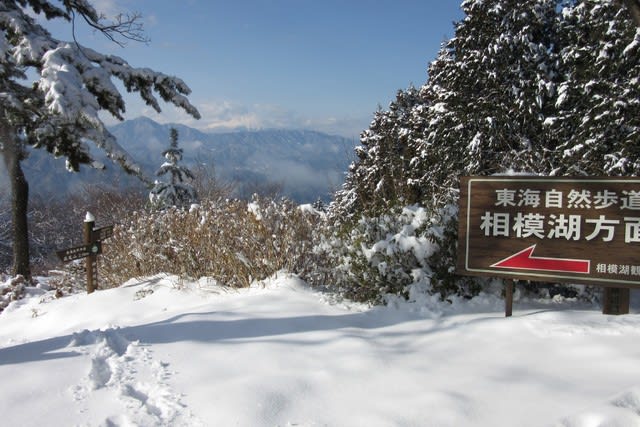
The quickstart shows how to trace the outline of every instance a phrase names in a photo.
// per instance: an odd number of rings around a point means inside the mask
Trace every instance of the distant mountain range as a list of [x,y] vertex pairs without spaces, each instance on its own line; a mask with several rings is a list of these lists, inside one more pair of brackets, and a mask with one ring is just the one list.
[[[281,194],[301,203],[312,202],[320,198],[326,201],[342,183],[357,141],[313,131],[299,130],[275,130],[243,131],[224,133],[205,133],[183,125],[160,124],[148,118],[137,118],[113,126],[109,129],[117,138],[119,143],[138,163],[153,181],[155,172],[164,161],[161,152],[168,147],[170,127],[175,127],[179,134],[179,147],[184,150],[183,164],[191,168],[202,167],[210,173],[214,171],[217,179],[234,184],[238,196],[245,197],[256,191],[278,188]],[[98,171],[85,167],[77,174],[67,172],[64,167],[64,159],[54,159],[47,153],[35,149],[23,165],[33,193],[44,196],[66,194],[78,191],[83,184],[104,183],[121,187],[143,187],[140,181],[123,173],[117,165],[104,160],[108,170]],[[2,179],[6,182],[6,174],[3,170]]]

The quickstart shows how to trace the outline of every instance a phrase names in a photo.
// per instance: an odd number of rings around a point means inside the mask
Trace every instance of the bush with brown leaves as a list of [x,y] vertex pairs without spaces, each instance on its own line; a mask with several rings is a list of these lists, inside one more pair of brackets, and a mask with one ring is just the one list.
[[116,287],[130,278],[148,276],[160,273],[173,274],[187,278],[211,277],[221,285],[238,288],[249,286],[253,281],[266,278],[281,270],[285,270],[303,275],[312,268],[312,232],[319,219],[318,215],[302,210],[290,201],[284,200],[278,201],[255,197],[250,203],[238,200],[221,199],[206,202],[189,210],[169,209],[163,211],[134,213],[115,227],[113,237],[106,241],[100,269],[101,283]]

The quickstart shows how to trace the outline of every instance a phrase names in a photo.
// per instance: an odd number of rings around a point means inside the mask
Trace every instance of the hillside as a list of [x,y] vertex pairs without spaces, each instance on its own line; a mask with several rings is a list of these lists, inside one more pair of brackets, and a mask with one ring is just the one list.
[[[120,143],[142,167],[150,179],[163,161],[161,153],[168,144],[170,127],[174,126],[179,132],[179,143],[185,154],[184,160],[189,168],[201,164],[208,172],[215,171],[216,178],[235,183],[237,196],[246,197],[253,192],[274,188],[280,189],[281,194],[300,202],[312,202],[320,198],[326,200],[342,183],[351,158],[355,141],[318,132],[302,130],[273,130],[243,131],[224,133],[206,133],[181,125],[162,125],[146,118],[139,118],[118,124],[110,128]],[[116,166],[104,160],[108,170],[98,171],[83,167],[79,174],[68,173],[64,167],[64,159],[53,159],[47,154],[35,149],[24,163],[25,172],[31,185],[33,194],[47,196],[54,194],[67,194],[77,191],[86,183],[107,183],[122,187],[143,187],[137,179],[127,176]],[[6,186],[6,173],[2,170],[2,181]]]
[[[351,159],[355,141],[314,131],[296,130],[278,130],[242,131],[223,133],[206,133],[181,125],[172,125],[179,131],[179,145],[185,152],[184,160],[189,166],[198,164],[214,167],[217,177],[239,184],[240,194],[270,184],[281,185],[283,194],[299,202],[311,202],[319,198],[327,199],[331,193],[341,185]],[[116,125],[110,129],[125,149],[152,175],[163,160],[160,154],[168,143],[170,125],[161,125],[147,118],[141,118]]]

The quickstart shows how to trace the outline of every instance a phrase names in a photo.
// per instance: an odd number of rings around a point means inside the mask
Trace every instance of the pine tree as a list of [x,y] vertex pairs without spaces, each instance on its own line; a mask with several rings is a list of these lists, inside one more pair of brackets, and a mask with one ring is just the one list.
[[150,193],[150,200],[153,205],[160,208],[164,208],[173,206],[180,207],[188,207],[197,202],[197,195],[194,187],[186,182],[186,178],[192,180],[195,178],[192,172],[184,166],[177,164],[182,160],[183,154],[183,150],[178,147],[178,130],[172,127],[170,130],[170,146],[161,153],[166,160],[161,166],[156,173],[158,177],[169,174],[170,178],[169,182],[164,182],[156,181],[153,188]]
[[[26,146],[45,149],[56,157],[65,156],[68,170],[77,171],[82,163],[101,168],[91,157],[89,147],[93,143],[128,172],[139,173],[139,169],[118,144],[114,136],[109,133],[98,115],[101,110],[121,120],[126,106],[111,78],[120,80],[128,92],[137,92],[145,102],[157,111],[161,108],[154,92],[164,100],[182,108],[193,117],[200,118],[199,113],[186,97],[191,91],[182,80],[145,68],[134,68],[121,58],[111,55],[105,55],[81,45],[77,41],[67,42],[55,38],[33,17],[34,13],[44,21],[61,20],[74,24],[75,17],[82,17],[87,24],[116,42],[121,39],[143,40],[138,21],[139,15],[121,15],[112,22],[104,21],[88,0],[3,0],[0,4],[0,138],[2,152],[12,184],[14,255],[13,273],[30,276],[28,231],[27,227],[28,183],[20,166],[27,153]],[[31,85],[25,85],[29,70],[40,78]]]

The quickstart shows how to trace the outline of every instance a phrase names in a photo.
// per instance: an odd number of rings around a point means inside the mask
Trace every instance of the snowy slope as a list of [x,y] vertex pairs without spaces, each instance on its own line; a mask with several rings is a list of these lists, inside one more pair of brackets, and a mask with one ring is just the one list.
[[640,418],[640,315],[603,316],[598,309],[567,302],[532,305],[517,302],[513,318],[504,318],[502,302],[489,297],[432,310],[417,310],[409,305],[368,309],[358,305],[333,304],[295,278],[282,276],[247,290],[227,291],[205,282],[187,283],[166,277],[127,283],[120,288],[55,299],[46,291],[30,289],[31,298],[12,303],[0,316],[0,412],[5,426],[326,426],[639,426]]

